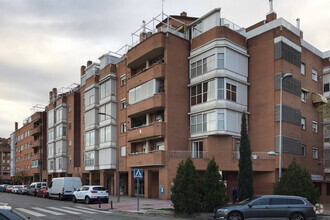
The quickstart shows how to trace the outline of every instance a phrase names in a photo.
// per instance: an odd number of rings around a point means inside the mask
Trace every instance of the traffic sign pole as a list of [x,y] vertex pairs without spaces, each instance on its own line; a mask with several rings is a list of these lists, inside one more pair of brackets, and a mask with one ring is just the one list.
[[140,179],[137,179],[137,211],[139,211],[139,201],[140,187]]

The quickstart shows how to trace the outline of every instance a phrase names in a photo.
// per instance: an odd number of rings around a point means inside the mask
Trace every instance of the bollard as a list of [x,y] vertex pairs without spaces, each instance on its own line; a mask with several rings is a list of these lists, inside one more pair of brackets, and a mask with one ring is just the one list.
[[99,196],[98,199],[99,207],[101,210],[101,201]]
[[113,208],[113,201],[111,199],[110,203],[111,211]]

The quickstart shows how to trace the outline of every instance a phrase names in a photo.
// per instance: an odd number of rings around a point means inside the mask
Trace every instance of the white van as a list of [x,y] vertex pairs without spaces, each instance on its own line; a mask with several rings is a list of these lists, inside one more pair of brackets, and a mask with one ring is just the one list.
[[82,186],[81,179],[78,177],[62,177],[60,178],[53,178],[49,186],[47,196],[48,194],[48,198],[52,198],[53,197],[58,198],[61,200],[62,200],[66,197],[71,197],[74,191]]

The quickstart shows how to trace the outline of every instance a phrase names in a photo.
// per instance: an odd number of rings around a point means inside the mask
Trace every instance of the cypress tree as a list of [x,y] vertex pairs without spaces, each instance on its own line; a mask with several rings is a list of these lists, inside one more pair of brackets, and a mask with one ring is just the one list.
[[172,194],[171,195],[171,200],[173,204],[174,208],[176,212],[191,213],[200,211],[201,207],[200,184],[200,179],[192,160],[188,157],[185,163],[181,162],[178,167],[176,176],[174,180],[174,185],[171,190]]
[[252,166],[251,153],[249,137],[247,132],[246,117],[246,113],[242,113],[241,134],[241,138],[239,150],[240,156],[239,162],[238,183],[238,197],[239,201],[241,201],[247,199],[252,199],[253,191],[253,173]]
[[301,196],[307,198],[311,203],[315,204],[320,201],[319,200],[320,196],[319,190],[315,187],[313,183],[310,175],[306,168],[301,168],[294,158],[293,160],[286,171],[281,178],[280,181],[275,184],[273,193],[275,194],[284,195],[292,195]]
[[213,211],[217,206],[223,205],[227,203],[228,202],[228,198],[226,194],[226,188],[222,180],[222,176],[219,172],[219,168],[215,161],[214,156],[213,158],[208,164],[207,169],[205,175],[203,187],[203,207],[204,211],[209,212]]

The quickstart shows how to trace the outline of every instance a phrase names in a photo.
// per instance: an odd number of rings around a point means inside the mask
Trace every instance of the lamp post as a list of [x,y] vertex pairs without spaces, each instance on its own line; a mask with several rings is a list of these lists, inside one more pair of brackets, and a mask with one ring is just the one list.
[[116,168],[116,173],[117,179],[116,177],[117,193],[117,202],[120,202],[120,198],[119,181],[120,177],[119,176],[119,146],[118,129],[118,125],[116,119],[111,115],[104,113],[100,112],[97,114],[101,115],[108,116],[115,121],[115,122],[117,129],[117,137],[116,144],[117,150],[116,154],[117,152]]
[[281,75],[280,84],[280,129],[279,146],[279,180],[281,179],[282,175],[282,108],[283,102],[282,104],[283,84],[283,79],[288,78],[292,78],[292,74],[291,73],[287,73],[282,76]]

